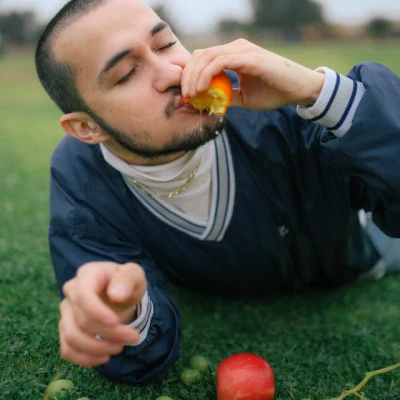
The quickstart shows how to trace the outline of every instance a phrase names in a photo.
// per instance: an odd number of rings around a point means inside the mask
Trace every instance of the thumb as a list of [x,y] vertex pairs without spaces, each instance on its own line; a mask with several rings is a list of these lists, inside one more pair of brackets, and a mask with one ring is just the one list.
[[127,263],[120,266],[118,270],[113,275],[107,287],[106,294],[111,304],[114,303],[117,308],[126,308],[131,307],[140,302],[147,288],[147,283],[144,270],[138,264],[132,263]]
[[232,96],[230,104],[230,107],[243,107],[243,102],[242,93],[240,88],[234,88],[232,92]]

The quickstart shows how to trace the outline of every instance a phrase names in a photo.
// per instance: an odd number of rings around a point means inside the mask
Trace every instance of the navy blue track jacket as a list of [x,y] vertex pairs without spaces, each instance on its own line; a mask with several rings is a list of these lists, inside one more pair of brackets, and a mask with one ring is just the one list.
[[348,76],[352,79],[363,83],[366,90],[354,116],[351,128],[344,136],[337,138],[330,130],[301,118],[292,105],[273,111],[252,111],[233,108],[228,111],[226,131],[215,142],[220,169],[218,197],[221,203],[215,224],[205,237],[200,227],[193,227],[186,221],[180,221],[182,229],[172,226],[166,214],[164,220],[158,217],[135,196],[119,172],[106,163],[98,146],[85,144],[66,135],[54,152],[51,165],[51,221],[49,233],[51,254],[59,287],[74,276],[80,266],[89,261],[137,262],[145,269],[152,312],[145,340],[137,346],[127,346],[122,354],[113,357],[106,365],[98,367],[99,372],[108,377],[135,383],[161,379],[166,376],[168,366],[179,358],[181,319],[179,311],[163,285],[165,277],[190,288],[221,293],[226,291],[267,293],[322,284],[339,284],[353,280],[376,264],[380,257],[359,223],[356,210],[372,211],[375,223],[390,236],[400,236],[400,79],[385,67],[375,64],[364,64],[354,67]]

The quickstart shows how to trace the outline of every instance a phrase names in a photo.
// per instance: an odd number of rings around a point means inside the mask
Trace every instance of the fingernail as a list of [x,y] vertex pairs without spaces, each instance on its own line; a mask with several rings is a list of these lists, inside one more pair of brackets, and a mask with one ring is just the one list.
[[128,288],[124,285],[120,284],[114,284],[110,287],[109,292],[110,295],[120,298],[124,298],[128,296],[129,294]]

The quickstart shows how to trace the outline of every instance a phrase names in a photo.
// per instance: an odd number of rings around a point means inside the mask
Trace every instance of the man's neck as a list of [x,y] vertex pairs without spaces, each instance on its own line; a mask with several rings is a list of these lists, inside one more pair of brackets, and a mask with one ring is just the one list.
[[179,152],[167,155],[151,158],[144,157],[133,153],[123,148],[120,144],[113,140],[111,140],[104,143],[105,146],[115,155],[128,164],[133,165],[151,166],[165,164],[173,161],[183,156],[186,152]]

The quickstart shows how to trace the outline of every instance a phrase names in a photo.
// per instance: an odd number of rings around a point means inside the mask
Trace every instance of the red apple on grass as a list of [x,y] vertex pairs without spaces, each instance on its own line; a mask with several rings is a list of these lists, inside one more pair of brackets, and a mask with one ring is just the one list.
[[217,380],[217,400],[273,400],[275,389],[274,376],[273,371],[269,364],[259,355],[248,353],[240,353],[231,356],[225,359],[218,365],[216,378]]

